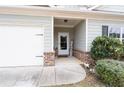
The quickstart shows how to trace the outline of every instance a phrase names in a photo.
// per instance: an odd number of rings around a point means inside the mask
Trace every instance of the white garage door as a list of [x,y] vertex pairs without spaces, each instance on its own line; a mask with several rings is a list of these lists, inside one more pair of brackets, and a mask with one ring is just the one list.
[[2,26],[1,24],[0,29],[0,66],[22,66],[39,65],[43,65],[43,56],[42,58],[43,54],[43,32],[44,32],[42,27],[19,26]]

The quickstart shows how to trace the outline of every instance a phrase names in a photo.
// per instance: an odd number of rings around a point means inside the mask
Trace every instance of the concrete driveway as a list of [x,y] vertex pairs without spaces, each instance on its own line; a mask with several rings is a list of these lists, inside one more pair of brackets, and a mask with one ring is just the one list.
[[79,60],[73,57],[69,57],[67,58],[57,58],[56,60],[56,64],[55,66],[47,67],[36,66],[30,67],[18,67],[4,68],[0,68],[0,87],[19,87],[17,86],[24,87],[34,87],[47,86],[51,86],[65,84],[69,84],[78,82],[84,79],[86,75],[85,71],[78,63]]
[[0,87],[6,87],[21,86],[37,86],[37,83],[39,79],[43,68],[38,66],[34,67],[18,67],[4,68],[0,68]]

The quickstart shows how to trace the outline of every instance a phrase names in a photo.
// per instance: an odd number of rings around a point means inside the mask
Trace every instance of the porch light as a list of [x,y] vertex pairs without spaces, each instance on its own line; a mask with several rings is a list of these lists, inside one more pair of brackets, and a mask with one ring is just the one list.
[[69,21],[66,19],[63,21],[66,23]]

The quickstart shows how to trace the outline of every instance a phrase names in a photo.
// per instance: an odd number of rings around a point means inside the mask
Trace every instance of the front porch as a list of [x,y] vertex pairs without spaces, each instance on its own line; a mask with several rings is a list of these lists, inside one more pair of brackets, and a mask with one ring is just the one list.
[[88,20],[84,19],[80,19],[68,18],[54,18],[54,46],[55,54],[56,58],[60,56],[70,57],[74,56],[75,57],[81,61],[81,63],[86,62],[84,63],[90,64],[88,63],[92,60],[91,59],[88,52],[87,51],[87,47],[86,26],[87,25],[86,22]]
[[[76,49],[80,50],[80,46],[82,46],[80,42],[82,41],[82,43],[85,43],[85,39],[83,42],[81,37],[80,40],[78,37],[81,33],[82,35],[82,37],[85,38],[84,36],[85,34],[85,20],[79,19],[62,18],[54,18],[54,48],[56,57],[61,56],[73,56],[73,50]],[[85,51],[85,47],[81,47],[84,48]]]
[[86,28],[87,26],[87,20],[85,19],[66,18],[62,18],[54,17],[53,30],[53,43],[52,41],[53,51],[55,52],[50,52],[45,56],[45,60],[46,60],[48,61],[44,63],[47,65],[55,65],[55,60],[56,62],[57,58],[62,57],[62,56],[66,58],[67,57],[73,57],[73,56],[80,60],[82,64],[84,63],[89,64],[93,61],[92,60],[89,53],[88,54],[87,47],[88,47],[87,44],[87,32],[86,34],[87,30]]

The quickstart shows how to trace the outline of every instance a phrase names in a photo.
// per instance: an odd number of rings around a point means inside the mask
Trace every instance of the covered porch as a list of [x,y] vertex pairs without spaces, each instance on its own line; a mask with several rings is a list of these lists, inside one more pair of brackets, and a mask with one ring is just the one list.
[[87,53],[86,36],[86,29],[87,31],[86,27],[87,23],[86,21],[87,21],[86,19],[70,18],[61,18],[55,17],[54,20],[54,47],[56,60],[57,60],[62,57],[75,57],[81,61],[81,62],[85,62],[87,54],[86,51]]

